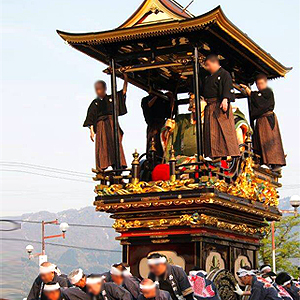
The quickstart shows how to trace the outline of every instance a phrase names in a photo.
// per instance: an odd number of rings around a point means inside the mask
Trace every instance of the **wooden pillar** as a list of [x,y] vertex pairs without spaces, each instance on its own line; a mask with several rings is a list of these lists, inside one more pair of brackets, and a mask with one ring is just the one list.
[[120,169],[121,167],[120,157],[119,138],[119,133],[118,112],[118,100],[117,89],[116,74],[115,65],[115,61],[112,57],[110,64],[111,70],[111,86],[112,94],[111,92],[113,103],[113,121],[114,141],[114,145],[115,163],[114,168],[116,169]]
[[194,49],[194,92],[195,98],[196,118],[196,132],[197,152],[197,160],[199,161],[201,156],[203,155],[202,142],[202,134],[201,113],[201,109],[200,94],[200,90],[199,69],[200,69],[199,58],[198,48],[197,45]]
[[[253,131],[254,128],[254,120],[251,119],[251,99],[249,95],[247,98],[248,105],[249,119],[250,125]],[[249,85],[249,89],[251,87],[249,83],[248,87]]]

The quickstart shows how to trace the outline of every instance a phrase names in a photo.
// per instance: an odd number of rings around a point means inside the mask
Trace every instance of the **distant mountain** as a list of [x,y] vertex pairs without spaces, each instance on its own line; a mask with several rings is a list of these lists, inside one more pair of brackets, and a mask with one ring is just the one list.
[[[48,256],[48,260],[58,265],[62,272],[67,274],[75,268],[82,267],[87,274],[95,272],[99,273],[107,270],[112,263],[121,261],[121,248],[118,242],[115,241],[116,234],[112,228],[70,226],[66,234],[65,240],[61,238],[56,238],[49,240],[49,243],[54,243],[59,245],[46,245],[46,253]],[[1,273],[1,293],[0,298],[15,299],[21,299],[27,295],[34,279],[37,275],[38,269],[38,258],[34,258],[29,261],[25,248],[29,244],[34,245],[34,253],[41,252],[41,244],[33,241],[41,241],[41,224],[31,223],[22,223],[21,230],[6,232],[1,232],[2,244],[2,255],[1,268],[5,271]],[[113,220],[109,218],[107,214],[96,212],[94,207],[88,207],[78,210],[72,209],[60,212],[56,214],[45,211],[23,215],[19,217],[6,217],[5,219],[33,221],[49,221],[57,219],[61,222],[66,222],[70,224],[105,226],[111,227]],[[46,225],[46,235],[60,234],[59,226],[51,225]],[[79,247],[85,249],[77,249],[71,247]]]

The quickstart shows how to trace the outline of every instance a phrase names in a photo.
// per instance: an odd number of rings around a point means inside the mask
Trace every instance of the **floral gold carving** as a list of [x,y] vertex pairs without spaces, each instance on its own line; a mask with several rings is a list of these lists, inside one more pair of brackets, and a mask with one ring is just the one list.
[[141,220],[127,221],[124,219],[117,219],[112,227],[118,231],[125,231],[129,229],[148,228],[154,228],[152,227],[161,228],[182,226],[187,226],[194,227],[206,225],[215,227],[221,229],[225,230],[229,230],[239,232],[245,234],[255,234],[264,232],[264,227],[260,228],[249,227],[248,225],[244,224],[237,224],[221,221],[217,218],[203,214],[196,213],[192,215],[186,214],[176,218],[166,218],[150,220]]
[[276,189],[270,182],[259,179],[255,174],[253,167],[254,165],[252,157],[248,157],[242,163],[241,169],[242,171],[235,181],[230,184],[227,183],[223,180],[218,180],[213,186],[221,192],[226,193],[235,196],[264,203],[265,205],[276,206],[279,204],[278,195]]
[[136,183],[129,183],[125,185],[125,187],[121,184],[114,184],[108,187],[104,187],[103,189],[96,189],[98,196],[120,195],[137,194],[141,194],[159,192],[179,191],[188,190],[200,189],[199,183],[194,183],[194,179],[187,179],[185,180],[166,181],[144,182],[143,181]]

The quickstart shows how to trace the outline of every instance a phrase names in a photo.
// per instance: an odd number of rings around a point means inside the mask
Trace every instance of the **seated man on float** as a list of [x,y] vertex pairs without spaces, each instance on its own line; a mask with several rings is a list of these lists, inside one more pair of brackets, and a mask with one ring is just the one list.
[[147,258],[150,271],[148,278],[159,283],[159,289],[169,292],[173,300],[183,299],[189,300],[193,300],[193,290],[191,286],[187,276],[184,270],[180,266],[171,265],[167,262],[167,258],[163,255],[158,253],[152,253]]
[[137,299],[140,293],[139,284],[139,279],[135,277],[130,273],[130,269],[126,265],[122,263],[118,263],[111,266],[111,270],[110,271],[103,274],[101,275],[104,277],[104,281],[107,282],[112,282],[119,286],[123,287],[124,288],[128,291],[129,291],[132,296],[132,299],[135,300]]
[[93,299],[106,300],[132,300],[131,295],[128,291],[112,282],[104,282],[104,277],[100,275],[93,275],[93,274],[88,276],[86,281],[87,289],[87,290],[89,294]]
[[[174,120],[170,119],[167,120],[166,123],[161,132],[161,139],[165,153],[166,162],[170,157],[171,146],[173,146],[175,152],[175,156],[178,160],[181,157],[190,157],[194,156],[197,152],[196,139],[196,120],[195,101],[195,97],[193,93],[189,93],[189,109],[190,113],[184,114],[179,114]],[[201,110],[203,115],[205,105],[205,101],[201,101]]]
[[141,293],[138,298],[138,300],[145,300],[149,299],[154,300],[172,300],[172,299],[169,292],[160,290],[157,288],[157,284],[155,283],[150,279],[145,279],[141,282],[140,287]]
[[[173,145],[176,159],[178,164],[187,163],[191,163],[196,161],[195,154],[197,153],[196,136],[195,98],[193,93],[190,93],[189,111],[192,113],[186,114],[179,114],[174,120],[168,119],[161,133],[161,139],[165,153],[166,162],[169,160],[171,147]],[[249,124],[246,119],[245,115],[236,107],[232,107],[235,123],[235,127],[239,145],[244,144],[247,134],[251,129]],[[204,118],[204,109],[206,105],[205,101],[201,99],[201,120],[203,126]]]

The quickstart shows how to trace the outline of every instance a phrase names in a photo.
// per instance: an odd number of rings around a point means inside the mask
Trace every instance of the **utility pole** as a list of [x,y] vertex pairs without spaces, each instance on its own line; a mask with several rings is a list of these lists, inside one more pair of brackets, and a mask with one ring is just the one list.
[[40,266],[43,262],[47,261],[47,256],[45,250],[45,241],[46,239],[57,238],[61,237],[65,239],[65,234],[69,226],[68,224],[64,222],[59,225],[60,229],[62,232],[61,234],[45,236],[45,225],[52,224],[58,225],[59,223],[57,219],[56,220],[50,221],[42,221],[41,224],[42,224],[41,231],[41,240],[42,248],[40,253],[32,254],[34,248],[31,244],[26,246],[26,250],[28,254],[29,259],[36,257],[39,257],[39,264]]

